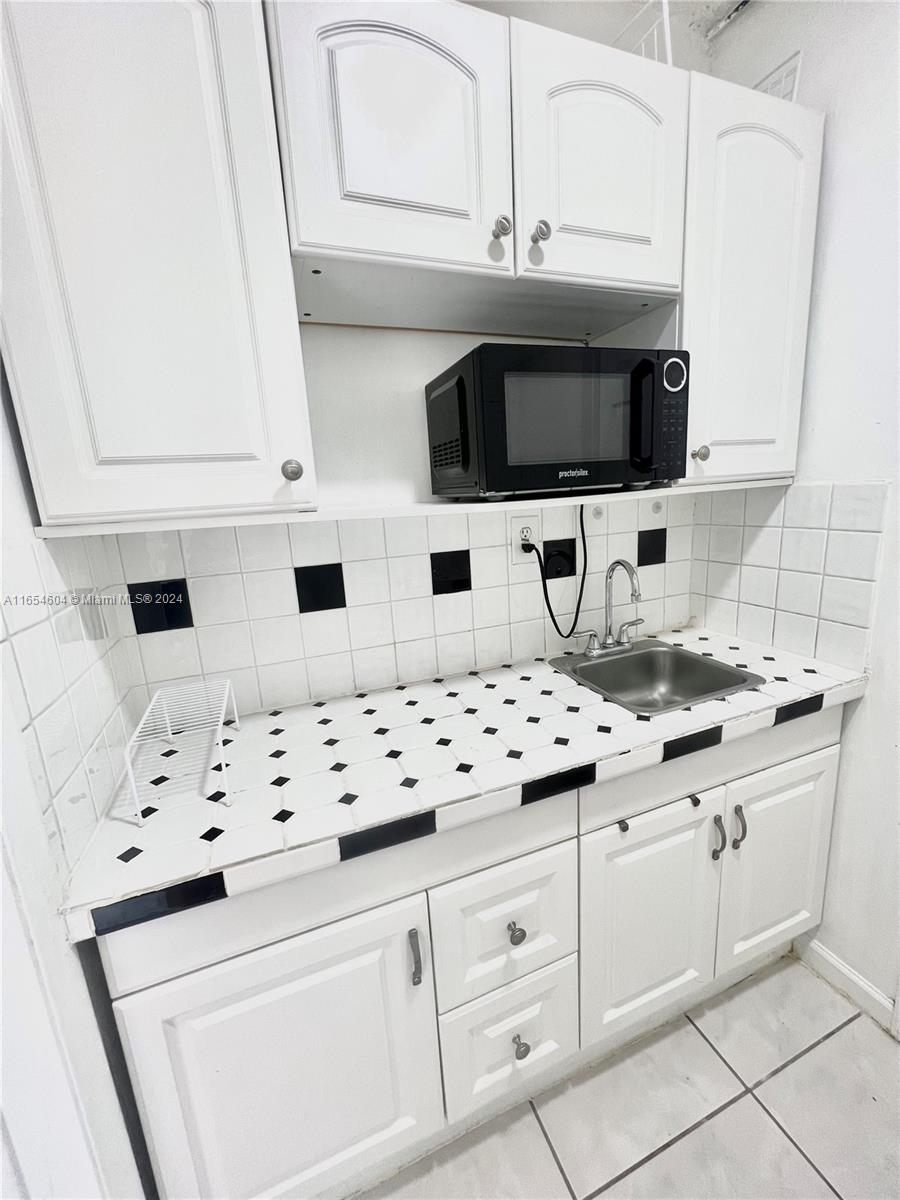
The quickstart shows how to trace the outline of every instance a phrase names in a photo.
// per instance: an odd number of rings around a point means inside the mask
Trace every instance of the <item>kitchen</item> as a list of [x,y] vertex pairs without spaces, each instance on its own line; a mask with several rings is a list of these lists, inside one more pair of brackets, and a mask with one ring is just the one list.
[[[221,3],[8,4],[5,11],[3,608],[5,909],[22,956],[4,1042],[5,1195],[382,1195],[891,1195],[898,1015],[896,131],[882,97],[897,94],[896,7],[876,4]],[[33,1041],[57,1086],[29,1096],[24,1051]],[[853,1096],[813,1087],[815,1077],[846,1065]],[[699,1178],[683,1158],[699,1152],[734,1175]],[[747,1160],[744,1121],[765,1153]]]

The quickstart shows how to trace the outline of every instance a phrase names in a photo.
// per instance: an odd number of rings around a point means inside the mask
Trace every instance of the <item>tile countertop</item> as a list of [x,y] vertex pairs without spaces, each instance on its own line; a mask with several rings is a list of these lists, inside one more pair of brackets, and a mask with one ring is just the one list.
[[[138,826],[125,796],[115,801],[71,875],[63,910],[71,940],[80,940],[177,909],[331,865],[369,851],[506,811],[554,790],[534,781],[595,764],[598,782],[644,768],[715,741],[690,737],[708,730],[716,742],[744,736],[792,716],[861,697],[867,680],[861,672],[822,663],[738,638],[692,629],[662,634],[658,638],[765,676],[764,686],[650,718],[640,718],[557,671],[542,659],[241,717],[240,728],[227,730],[227,767],[233,803],[220,803],[216,789],[196,789],[196,753],[184,756],[194,764],[193,777],[179,776],[177,753],[161,741],[158,776],[144,800],[144,825]],[[172,887],[193,880],[192,889]]]

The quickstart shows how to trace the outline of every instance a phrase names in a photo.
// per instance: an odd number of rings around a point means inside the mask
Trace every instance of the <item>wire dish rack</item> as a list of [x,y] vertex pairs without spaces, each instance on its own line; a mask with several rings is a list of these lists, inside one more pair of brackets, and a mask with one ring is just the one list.
[[239,720],[234,693],[230,680],[161,688],[154,693],[150,703],[125,748],[125,764],[122,778],[127,777],[134,805],[134,815],[138,825],[143,826],[142,810],[148,787],[154,790],[163,782],[183,780],[185,788],[207,788],[214,780],[217,803],[231,804],[231,800],[223,740],[226,722],[239,729]]

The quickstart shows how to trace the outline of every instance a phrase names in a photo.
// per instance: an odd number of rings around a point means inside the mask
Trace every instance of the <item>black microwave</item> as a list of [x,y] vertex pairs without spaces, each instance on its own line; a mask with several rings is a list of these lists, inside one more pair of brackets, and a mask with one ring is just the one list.
[[434,495],[492,497],[618,487],[642,487],[685,477],[688,404],[689,356],[685,351],[625,349],[483,343],[427,385],[425,390],[432,485]]

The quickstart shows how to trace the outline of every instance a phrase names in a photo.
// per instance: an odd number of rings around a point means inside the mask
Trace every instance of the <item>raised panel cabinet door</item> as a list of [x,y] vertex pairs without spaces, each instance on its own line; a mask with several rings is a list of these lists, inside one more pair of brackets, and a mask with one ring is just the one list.
[[727,784],[726,805],[727,850],[724,855],[716,965],[719,975],[784,944],[820,922],[822,911],[840,746],[834,746]]
[[688,478],[696,481],[720,477],[789,474],[795,471],[806,346],[824,119],[821,113],[704,75],[692,74],[688,166],[682,346],[692,354],[688,432],[690,452],[709,447],[709,457],[688,458]]
[[[260,1196],[311,1197],[336,1186],[357,1171],[436,1132],[444,1120],[426,900],[418,895],[239,957],[116,1001],[114,1006],[161,1192],[167,1197],[239,1198]],[[408,931],[417,930],[422,966],[420,984],[413,983],[415,960]]]
[[401,259],[437,265],[452,264],[496,274],[511,274],[513,267],[511,137],[510,133],[508,25],[505,18],[444,0],[368,3],[311,3],[306,0],[268,0],[267,13],[292,249]]
[[[2,252],[4,269],[2,349],[42,520],[46,525],[113,519],[314,508],[316,492],[296,308],[293,292],[262,13],[250,0],[173,0],[169,3],[27,3],[14,0],[3,7],[4,111]],[[303,465],[298,481],[286,479],[280,465],[291,458]]]
[[681,282],[688,97],[688,73],[627,53],[517,19],[511,19],[517,266],[518,275],[549,277],[630,289],[677,291]]
[[721,867],[721,827],[725,788],[718,787],[599,830],[581,838],[581,1002],[582,1046],[589,1046],[687,996],[714,977],[717,914]]

